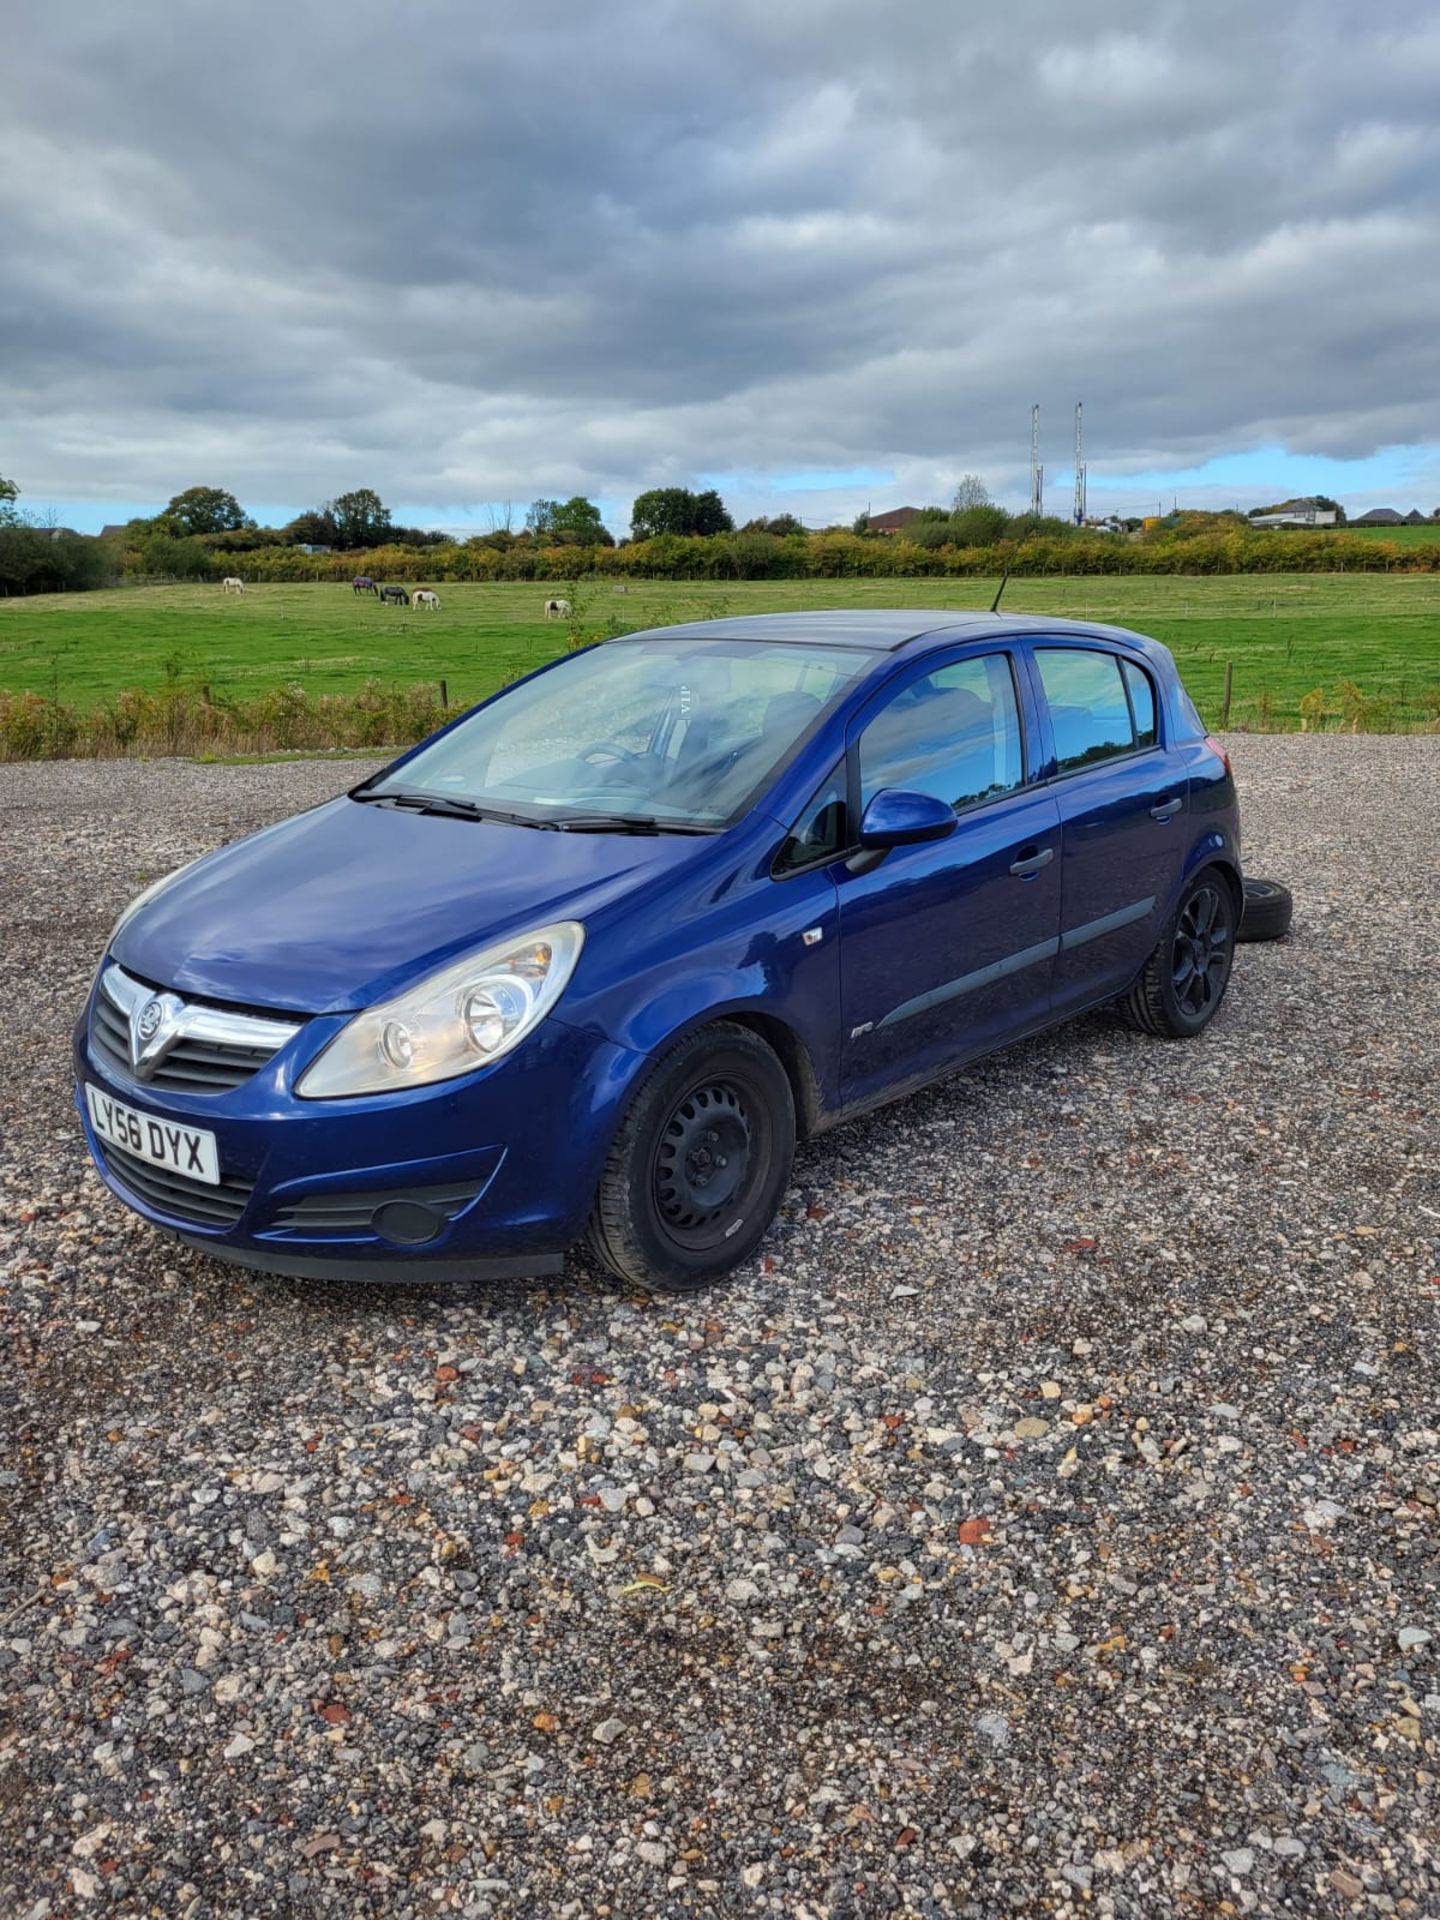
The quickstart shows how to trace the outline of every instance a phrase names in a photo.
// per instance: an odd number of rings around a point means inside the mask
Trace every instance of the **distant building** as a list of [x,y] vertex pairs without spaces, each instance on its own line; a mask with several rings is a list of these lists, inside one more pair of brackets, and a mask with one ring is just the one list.
[[298,550],[313,555],[328,555],[334,551],[330,546],[321,544],[298,542],[295,544]]
[[899,533],[920,517],[920,510],[907,506],[876,515],[868,515],[867,526],[869,531],[887,535],[893,535]]
[[1373,509],[1348,523],[1352,526],[1398,526],[1406,523],[1405,518],[1395,509],[1384,507]]
[[126,531],[125,525],[116,523],[102,525],[98,538],[117,538],[123,535]]
[[1249,516],[1250,525],[1257,528],[1296,527],[1328,527],[1336,524],[1338,515],[1335,509],[1321,506],[1318,500],[1313,498],[1289,500],[1272,512]]
[[1404,518],[1404,525],[1422,525],[1427,524],[1426,516],[1422,515],[1418,510],[1412,509]]

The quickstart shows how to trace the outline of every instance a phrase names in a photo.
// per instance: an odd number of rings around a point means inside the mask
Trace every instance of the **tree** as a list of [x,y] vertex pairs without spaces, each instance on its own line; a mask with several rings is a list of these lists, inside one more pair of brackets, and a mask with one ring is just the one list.
[[988,502],[981,502],[954,511],[949,522],[950,538],[956,546],[971,547],[988,546],[1003,537],[1010,523],[1010,516],[1003,508]]
[[362,488],[341,495],[320,510],[330,515],[336,528],[336,544],[345,549],[363,548],[380,544],[390,535],[391,513],[372,489]]
[[613,545],[613,539],[604,525],[598,508],[586,497],[574,496],[565,502],[544,498],[533,501],[526,515],[526,530],[539,538],[554,537],[582,546]]
[[718,493],[712,489],[698,494],[683,488],[661,488],[648,491],[637,498],[632,509],[632,533],[636,539],[646,539],[662,534],[687,535],[709,535],[733,530],[733,521]]
[[954,491],[951,504],[952,511],[957,514],[972,508],[990,506],[991,497],[982,478],[972,472],[962,476]]
[[335,547],[341,544],[338,526],[329,506],[301,513],[282,530],[284,540],[289,544]]
[[0,476],[0,525],[18,525],[19,516],[14,504],[21,491],[16,483]]
[[717,490],[711,489],[694,496],[695,508],[695,524],[692,531],[700,535],[709,535],[733,531],[734,522]]
[[177,494],[157,519],[181,537],[239,531],[253,524],[232,494],[220,488],[196,486]]

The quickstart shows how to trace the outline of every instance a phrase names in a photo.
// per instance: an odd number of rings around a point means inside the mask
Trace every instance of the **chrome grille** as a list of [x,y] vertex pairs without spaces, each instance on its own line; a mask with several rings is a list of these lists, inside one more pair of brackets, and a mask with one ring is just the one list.
[[254,1182],[231,1175],[223,1177],[217,1187],[150,1163],[104,1139],[96,1137],[106,1167],[115,1180],[156,1210],[191,1224],[225,1228],[233,1227],[241,1218],[253,1192]]
[[[245,1083],[301,1030],[301,1023],[234,1011],[200,1002],[183,1002],[161,995],[114,964],[105,969],[95,1003],[89,1039],[96,1056],[115,1072],[136,1083],[164,1090],[205,1094],[222,1093]],[[137,1067],[131,1049],[131,1020],[150,1000],[163,997],[175,1010],[168,1029],[148,1060],[143,1053]]]

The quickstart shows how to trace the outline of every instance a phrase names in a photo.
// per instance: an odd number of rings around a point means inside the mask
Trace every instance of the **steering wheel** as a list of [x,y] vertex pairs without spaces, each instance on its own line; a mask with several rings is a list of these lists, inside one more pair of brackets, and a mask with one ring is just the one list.
[[645,759],[646,755],[626,747],[617,742],[601,740],[592,743],[577,753],[576,758],[587,762],[602,755],[631,763],[637,763]]

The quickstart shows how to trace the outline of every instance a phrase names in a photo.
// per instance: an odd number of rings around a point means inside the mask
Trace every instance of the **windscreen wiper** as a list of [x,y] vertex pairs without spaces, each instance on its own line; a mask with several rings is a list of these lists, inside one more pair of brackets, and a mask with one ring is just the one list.
[[351,797],[365,803],[411,809],[426,814],[500,823],[551,830],[555,823],[494,808],[460,796],[406,789],[376,791],[361,789],[353,792]]
[[597,814],[558,816],[552,824],[560,831],[591,832],[608,832],[639,835],[680,834],[689,835],[704,835],[716,832],[716,828],[692,823],[663,820],[654,816],[634,814]]

